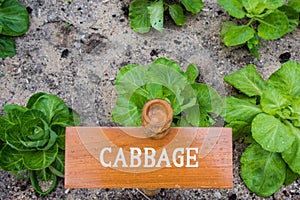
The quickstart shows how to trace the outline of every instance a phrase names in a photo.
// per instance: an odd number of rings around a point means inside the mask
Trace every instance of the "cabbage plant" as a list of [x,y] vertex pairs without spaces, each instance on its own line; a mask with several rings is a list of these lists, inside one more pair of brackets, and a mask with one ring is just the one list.
[[[4,106],[5,117],[0,115],[0,166],[3,170],[15,173],[16,175],[20,174],[28,176],[35,190],[41,194],[48,194],[56,187],[57,181],[57,177],[64,177],[64,161],[65,139],[65,126],[74,126],[79,124],[79,118],[76,113],[65,104],[64,101],[54,95],[40,92],[33,95],[29,100],[26,107],[18,105],[10,104]],[[52,181],[49,188],[45,191],[42,190],[38,181]]]

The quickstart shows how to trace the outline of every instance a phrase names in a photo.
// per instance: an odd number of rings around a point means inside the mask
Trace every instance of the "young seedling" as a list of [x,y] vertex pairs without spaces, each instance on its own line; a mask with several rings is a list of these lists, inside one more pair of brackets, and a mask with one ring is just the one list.
[[238,19],[243,19],[245,18],[249,21],[245,24],[240,22],[228,21],[223,24],[221,32],[221,37],[225,45],[228,46],[247,45],[248,48],[251,54],[257,58],[260,58],[258,51],[261,39],[268,40],[275,40],[292,31],[297,28],[299,22],[300,2],[299,0],[292,0],[285,6],[285,0],[222,0],[218,0],[218,3],[232,16]]
[[202,0],[181,0],[176,3],[164,0],[135,0],[130,4],[129,13],[130,21],[130,25],[136,32],[143,33],[149,32],[150,28],[152,27],[161,32],[163,28],[164,19],[164,15],[167,11],[177,26],[181,26],[185,24],[184,11],[183,7],[189,12],[196,14],[200,12],[204,5]]

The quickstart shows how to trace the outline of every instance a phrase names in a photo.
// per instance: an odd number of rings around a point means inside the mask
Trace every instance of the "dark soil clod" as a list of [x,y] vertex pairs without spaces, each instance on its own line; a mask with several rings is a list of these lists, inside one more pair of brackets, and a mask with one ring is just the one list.
[[153,49],[152,50],[150,53],[150,56],[158,56],[159,54],[158,50],[156,49],[157,50]]
[[26,9],[29,15],[30,14],[31,14],[33,10],[32,8],[28,6],[27,8],[26,6]]
[[127,5],[123,5],[121,9],[122,10],[124,15],[127,17],[128,17],[129,13],[129,6]]
[[279,56],[279,59],[280,63],[285,63],[285,62],[289,61],[290,57],[291,59],[291,54],[288,52],[286,52],[284,53]]
[[61,56],[63,58],[67,58],[69,54],[69,50],[67,49],[66,49],[62,51]]

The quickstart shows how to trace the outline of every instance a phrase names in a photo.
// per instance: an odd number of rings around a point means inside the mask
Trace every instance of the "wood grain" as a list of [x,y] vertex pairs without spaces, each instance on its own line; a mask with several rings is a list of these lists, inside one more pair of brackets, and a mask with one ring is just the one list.
[[[65,174],[65,187],[68,188],[232,188],[233,181],[232,168],[232,136],[231,129],[227,128],[171,128],[167,136],[159,140],[155,140],[143,137],[142,132],[143,128],[131,127],[122,128],[116,127],[112,128],[106,127],[67,127],[66,132]],[[197,159],[199,165],[197,168],[177,167],[176,166],[146,169],[140,168],[107,168],[102,166],[99,161],[100,150],[104,147],[110,147],[117,149],[122,147],[124,151],[128,151],[130,147],[151,147],[155,149],[159,152],[164,148],[168,149],[168,153],[179,147],[199,148],[200,152]],[[108,157],[105,159],[113,159],[114,155]]]

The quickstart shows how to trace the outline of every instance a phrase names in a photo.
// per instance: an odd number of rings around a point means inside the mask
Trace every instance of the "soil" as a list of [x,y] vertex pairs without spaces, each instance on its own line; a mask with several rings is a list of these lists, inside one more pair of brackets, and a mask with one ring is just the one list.
[[[219,36],[221,24],[232,18],[217,4],[216,0],[205,0],[205,7],[198,15],[186,14],[186,25],[177,28],[167,16],[162,33],[152,30],[147,34],[139,34],[133,31],[129,25],[128,12],[129,0],[38,0],[20,0],[30,13],[30,29],[24,36],[16,38],[17,53],[14,57],[0,60],[0,105],[1,109],[6,104],[17,104],[24,105],[32,94],[39,91],[43,91],[57,95],[66,101],[68,105],[80,113],[83,126],[117,126],[110,118],[117,96],[113,85],[116,75],[121,67],[128,64],[135,64],[147,65],[159,57],[167,57],[180,63],[184,70],[191,61],[198,65],[200,73],[197,81],[213,86],[223,96],[235,93],[230,86],[226,85],[223,80],[224,75],[231,73],[251,63],[255,64],[262,76],[266,79],[286,61],[293,60],[300,62],[300,27],[280,39],[272,41],[262,41],[260,51],[261,59],[259,60],[250,55],[245,47],[225,47],[221,41]],[[11,173],[0,171],[0,199],[171,199],[287,199],[300,199],[300,179],[288,186],[284,186],[271,197],[263,198],[257,196],[248,190],[243,183],[239,175],[239,158],[246,145],[235,142],[233,156],[234,178],[234,186],[232,190],[168,189],[162,189],[158,195],[150,198],[145,196],[140,189],[65,189],[61,178],[57,187],[51,194],[43,196],[36,193],[28,181],[15,178]]]

